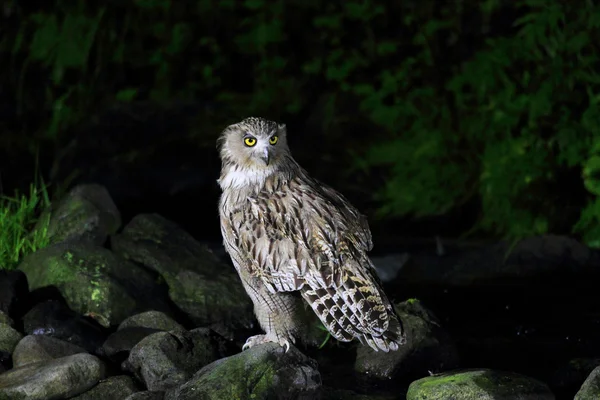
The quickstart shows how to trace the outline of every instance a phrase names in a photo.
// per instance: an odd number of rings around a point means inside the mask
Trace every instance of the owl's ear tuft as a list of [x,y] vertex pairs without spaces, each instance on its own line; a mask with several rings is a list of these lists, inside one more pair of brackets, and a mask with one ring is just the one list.
[[287,127],[285,123],[282,123],[278,124],[278,131],[281,133],[286,133],[287,129]]

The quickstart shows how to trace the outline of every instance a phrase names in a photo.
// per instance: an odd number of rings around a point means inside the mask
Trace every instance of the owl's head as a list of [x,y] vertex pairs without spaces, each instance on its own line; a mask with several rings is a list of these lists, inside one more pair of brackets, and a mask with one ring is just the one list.
[[218,140],[218,144],[222,160],[234,164],[239,167],[245,169],[260,169],[258,170],[270,169],[278,165],[286,154],[289,154],[289,149],[287,144],[286,129],[286,125],[276,123],[276,122],[256,117],[250,117],[231,125],[225,128]]

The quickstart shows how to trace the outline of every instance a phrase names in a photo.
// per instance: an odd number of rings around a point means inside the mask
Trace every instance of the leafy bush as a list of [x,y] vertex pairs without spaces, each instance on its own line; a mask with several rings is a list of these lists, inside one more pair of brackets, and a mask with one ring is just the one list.
[[[498,37],[486,37],[485,32],[479,32],[485,39],[470,56],[450,64],[436,48],[436,35],[456,40],[461,34],[456,22],[465,10],[456,10],[420,26],[413,42],[421,48],[416,57],[408,57],[396,68],[384,71],[379,76],[378,85],[356,85],[354,90],[362,99],[360,108],[389,133],[381,143],[371,146],[364,161],[367,166],[388,165],[391,171],[388,181],[379,195],[384,213],[427,215],[445,212],[471,196],[479,196],[482,209],[479,227],[503,236],[517,237],[548,232],[565,211],[565,204],[561,204],[561,188],[552,187],[560,171],[593,164],[594,148],[600,146],[600,115],[598,107],[600,83],[598,48],[600,36],[600,8],[590,2],[577,4],[529,0],[517,2],[520,17],[516,18],[510,32]],[[575,228],[585,233],[589,243],[598,245],[600,215],[597,198],[585,208]],[[482,6],[489,8],[482,14],[487,17],[501,3],[489,1]]]
[[[354,157],[355,169],[349,172],[365,193],[374,192],[381,216],[429,216],[451,212],[467,203],[480,205],[480,216],[473,227],[500,237],[514,238],[543,232],[578,233],[590,244],[600,248],[600,207],[598,177],[600,154],[599,74],[600,6],[591,1],[489,0],[478,2],[428,2],[377,0],[326,2],[314,0],[267,1],[263,0],[178,2],[163,0],[138,0],[103,2],[52,0],[44,6],[22,3],[0,27],[0,51],[6,66],[0,72],[0,86],[14,103],[18,118],[10,123],[0,119],[0,147],[31,147],[31,140],[57,146],[72,127],[105,106],[120,101],[207,99],[225,107],[228,120],[253,114],[288,120],[318,120],[322,152]],[[199,138],[213,147],[216,131]],[[577,192],[584,201],[575,199],[567,192]]]

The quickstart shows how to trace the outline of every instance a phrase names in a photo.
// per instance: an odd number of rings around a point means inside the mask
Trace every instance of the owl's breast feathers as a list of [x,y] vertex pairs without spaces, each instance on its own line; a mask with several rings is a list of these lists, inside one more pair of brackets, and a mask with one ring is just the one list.
[[268,180],[261,191],[249,195],[246,201],[240,203],[221,216],[224,227],[229,233],[226,245],[235,252],[236,259],[246,261],[245,266],[250,273],[260,278],[271,292],[291,291],[300,290],[305,283],[314,288],[338,287],[348,278],[344,266],[350,261],[356,261],[367,268],[372,268],[365,253],[372,248],[371,234],[366,219],[341,195],[332,189],[306,176],[302,176],[286,181],[273,177]]

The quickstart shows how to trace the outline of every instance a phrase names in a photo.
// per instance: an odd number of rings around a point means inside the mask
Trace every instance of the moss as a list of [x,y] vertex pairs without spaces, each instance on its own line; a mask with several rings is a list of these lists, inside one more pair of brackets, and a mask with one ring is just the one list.
[[544,385],[530,378],[516,374],[484,370],[473,370],[437,375],[424,378],[414,382],[410,386],[407,396],[407,400],[435,400],[450,399],[460,394],[460,398],[468,399],[480,397],[487,394],[500,398],[511,398],[518,394],[532,393],[537,394],[544,393],[547,389]]
[[76,273],[72,267],[73,255],[71,252],[65,252],[62,257],[56,258],[53,257],[49,258],[48,266],[46,272],[48,276],[48,280],[54,284],[58,284],[66,282],[70,282],[76,278]]

